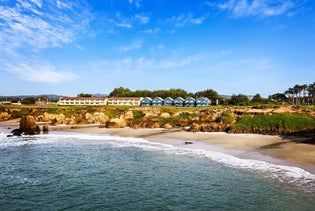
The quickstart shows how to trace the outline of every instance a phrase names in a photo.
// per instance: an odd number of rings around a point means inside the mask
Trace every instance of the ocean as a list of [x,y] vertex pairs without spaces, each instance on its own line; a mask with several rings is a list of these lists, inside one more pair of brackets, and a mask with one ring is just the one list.
[[0,210],[170,210],[315,210],[315,176],[299,168],[273,164],[256,160],[241,159],[219,152],[173,146],[137,138],[124,138],[105,135],[53,132],[45,135],[18,137],[5,137],[9,130],[5,128],[0,128]]

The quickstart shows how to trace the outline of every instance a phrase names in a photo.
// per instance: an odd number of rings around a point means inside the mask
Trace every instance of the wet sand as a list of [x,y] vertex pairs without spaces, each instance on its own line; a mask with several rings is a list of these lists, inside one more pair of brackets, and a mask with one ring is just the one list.
[[67,126],[66,127],[51,129],[58,130],[85,133],[110,134],[116,136],[142,138],[152,141],[174,145],[185,145],[185,142],[193,142],[183,147],[207,149],[221,152],[231,154],[238,157],[246,159],[255,159],[282,165],[287,165],[300,167],[315,174],[315,146],[313,145],[294,142],[279,136],[275,136],[255,134],[229,134],[222,132],[187,132],[180,128],[166,129],[153,129],[141,128],[137,129],[127,128],[115,128],[81,127],[73,129]]

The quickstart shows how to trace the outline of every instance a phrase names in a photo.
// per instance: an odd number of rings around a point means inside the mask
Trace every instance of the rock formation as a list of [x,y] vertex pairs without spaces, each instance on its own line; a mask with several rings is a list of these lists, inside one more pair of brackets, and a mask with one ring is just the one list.
[[13,135],[18,136],[23,135],[21,134],[28,135],[33,135],[38,134],[40,133],[40,129],[38,125],[37,127],[35,120],[33,116],[28,115],[21,118],[19,128],[20,129],[16,129],[11,132]]
[[43,125],[43,131],[44,133],[48,133],[49,129],[49,126],[47,122]]

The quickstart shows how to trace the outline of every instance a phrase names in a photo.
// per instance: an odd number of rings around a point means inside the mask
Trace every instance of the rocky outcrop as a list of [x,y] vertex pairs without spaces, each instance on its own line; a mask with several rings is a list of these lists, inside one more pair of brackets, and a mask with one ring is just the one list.
[[43,126],[43,131],[44,133],[48,133],[49,131],[49,124],[47,123],[46,122]]
[[22,117],[20,121],[19,129],[16,129],[11,132],[12,134],[16,136],[25,135],[33,135],[38,134],[40,133],[40,129],[38,125],[36,125],[35,118],[32,116],[28,116]]
[[0,115],[0,121],[3,121],[10,120],[11,116],[8,112],[1,112]]
[[102,112],[94,112],[93,114],[87,113],[85,115],[85,119],[88,124],[104,124],[108,122],[109,121],[109,117]]
[[[197,132],[218,132],[241,133],[279,134],[285,134],[293,132],[279,128],[266,129],[256,128],[238,128],[234,126],[236,122],[245,115],[253,116],[258,115],[271,115],[277,113],[303,113],[311,116],[315,116],[315,111],[311,110],[304,111],[303,109],[293,109],[289,106],[269,109],[259,109],[252,107],[216,107],[194,108],[179,108],[157,107],[112,107],[97,107],[79,108],[73,107],[61,108],[54,108],[51,110],[48,108],[41,108],[43,112],[39,112],[39,108],[4,108],[0,114],[0,121],[9,120],[15,118],[19,118],[26,113],[31,114],[37,122],[43,122],[47,125],[55,125],[64,124],[76,126],[80,126],[84,124],[97,124],[101,127],[116,128],[126,127],[139,128],[184,128],[187,130]],[[30,129],[30,134],[36,134],[37,129]],[[19,135],[22,131],[16,131]]]
[[126,123],[125,119],[121,118],[115,118],[111,119],[107,125],[107,128],[122,128],[127,126],[127,121]]

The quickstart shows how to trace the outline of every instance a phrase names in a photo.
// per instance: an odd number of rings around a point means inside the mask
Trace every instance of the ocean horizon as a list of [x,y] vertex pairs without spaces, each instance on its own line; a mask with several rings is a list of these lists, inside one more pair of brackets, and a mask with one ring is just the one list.
[[18,137],[6,137],[8,128],[0,128],[0,189],[0,210],[132,210],[300,210],[313,210],[315,206],[315,175],[297,167],[278,165],[262,161],[250,159],[241,159],[225,153],[199,149],[178,147],[163,143],[153,142],[140,138],[126,138],[107,135],[54,132],[45,135]]

